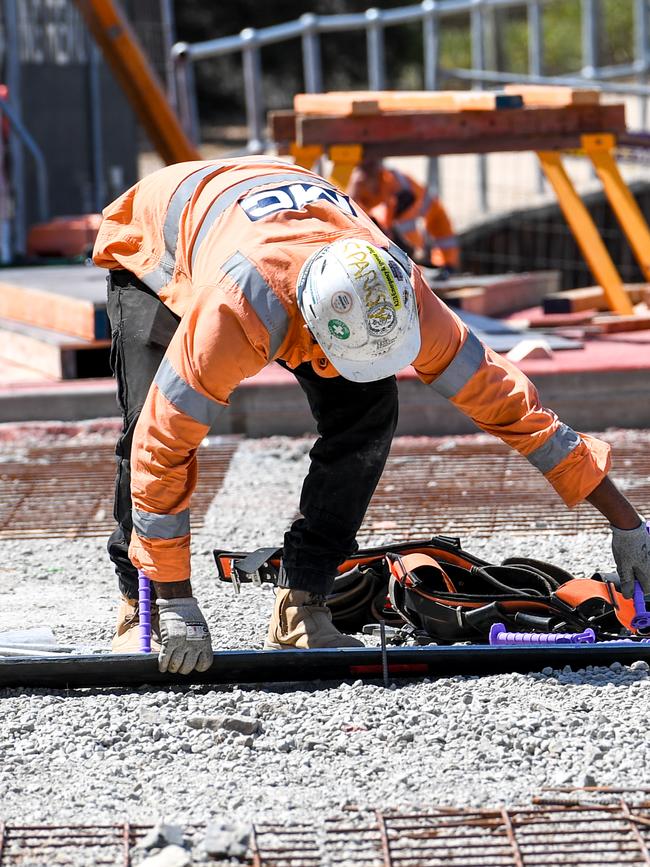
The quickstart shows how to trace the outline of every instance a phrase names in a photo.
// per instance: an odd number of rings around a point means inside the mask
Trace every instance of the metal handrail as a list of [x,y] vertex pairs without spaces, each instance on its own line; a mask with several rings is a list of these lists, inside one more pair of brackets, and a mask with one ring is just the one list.
[[9,100],[0,97],[0,114],[5,114],[9,120],[11,134],[17,134],[33,158],[36,170],[37,197],[39,220],[44,223],[49,218],[49,181],[47,165],[42,151],[24,124]]
[[[544,6],[555,0],[425,0],[418,4],[385,9],[370,8],[361,13],[322,15],[307,13],[296,20],[259,29],[247,28],[237,35],[207,40],[191,44],[184,42],[173,45],[172,54],[184,121],[196,139],[198,135],[197,107],[192,68],[195,62],[241,52],[243,62],[246,111],[249,134],[249,150],[258,151],[264,147],[265,112],[262,85],[261,48],[296,38],[302,39],[302,61],[305,92],[320,92],[323,81],[320,48],[320,35],[355,30],[366,30],[368,83],[369,89],[377,90],[385,88],[384,30],[388,27],[421,22],[424,51],[423,81],[425,89],[436,89],[443,76],[466,80],[479,88],[488,82],[494,84],[515,81],[600,87],[604,90],[637,95],[642,102],[642,117],[645,117],[645,100],[650,94],[650,89],[639,83],[610,87],[607,82],[623,77],[645,78],[650,68],[650,11],[646,0],[634,0],[635,28],[634,50],[636,59],[631,63],[602,67],[597,66],[599,11],[600,0],[582,0],[582,69],[568,76],[543,76],[543,47],[542,16]],[[527,10],[529,38],[529,76],[519,76],[486,69],[484,16],[487,11],[505,8],[522,8]],[[440,20],[460,13],[469,13],[473,70],[442,70],[438,64]]]
[[605,93],[650,97],[650,85],[640,85],[621,82],[615,83],[600,80],[587,82],[584,78],[577,77],[524,75],[494,71],[484,71],[453,68],[444,68],[444,75],[464,81],[505,84],[515,83],[520,84],[547,85],[555,85],[573,87],[585,87],[586,84],[590,84]]

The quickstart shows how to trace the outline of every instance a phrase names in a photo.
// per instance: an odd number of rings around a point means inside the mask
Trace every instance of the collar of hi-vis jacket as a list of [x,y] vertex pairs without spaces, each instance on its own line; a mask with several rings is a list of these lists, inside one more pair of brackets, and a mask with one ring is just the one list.
[[[185,178],[173,192],[165,210],[162,228],[164,247],[161,257],[155,266],[141,276],[142,281],[153,291],[163,296],[167,287],[175,279],[180,230],[184,212],[195,194],[211,180],[224,172],[224,161],[202,164]],[[213,200],[203,216],[198,232],[193,240],[190,257],[190,267],[195,262],[208,233],[220,217],[246,194],[269,184],[303,183],[307,180],[310,185],[325,188],[333,194],[340,194],[330,183],[305,169],[278,161],[260,158],[259,162],[265,164],[262,170],[242,179],[223,189]]]

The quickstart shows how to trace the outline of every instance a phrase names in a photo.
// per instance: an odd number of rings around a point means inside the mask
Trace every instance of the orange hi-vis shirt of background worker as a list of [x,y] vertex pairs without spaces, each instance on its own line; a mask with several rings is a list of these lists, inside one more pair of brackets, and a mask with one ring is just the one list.
[[353,171],[347,192],[389,236],[396,231],[422,258],[428,255],[433,266],[458,269],[460,261],[458,242],[448,215],[439,198],[431,195],[411,177],[396,169],[383,167],[379,161],[365,161]]
[[540,469],[569,506],[589,495],[607,473],[610,447],[597,439],[575,433],[540,404],[536,389],[514,365],[483,345],[464,323],[430,291],[419,271],[354,202],[318,175],[275,159],[250,157],[241,159],[175,164],[147,176],[105,209],[94,252],[96,265],[130,271],[182,319],[154,379],[135,429],[131,457],[134,530],[128,555],[133,563],[155,581],[181,581],[190,577],[190,501],[197,477],[196,451],[236,386],[277,358],[292,368],[309,361],[321,376],[337,375],[308,330],[297,305],[296,290],[301,267],[312,254],[336,239],[345,239],[362,256],[367,242],[389,250],[405,271],[395,268],[400,280],[410,273],[421,332],[421,349],[413,364],[420,378],[474,420],[478,426],[504,440]]

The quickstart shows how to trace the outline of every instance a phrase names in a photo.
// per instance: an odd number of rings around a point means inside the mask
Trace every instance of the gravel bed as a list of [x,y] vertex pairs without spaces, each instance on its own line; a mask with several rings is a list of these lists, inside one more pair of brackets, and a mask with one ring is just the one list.
[[[97,691],[0,690],[0,820],[21,824],[33,822],[153,822],[159,817],[184,825],[224,815],[246,821],[314,821],[354,806],[389,809],[530,803],[530,796],[548,785],[649,785],[650,750],[646,717],[650,678],[646,662],[627,667],[617,664],[604,668],[395,683],[390,687],[360,683],[260,687],[186,688]],[[307,462],[308,440],[271,439],[242,442],[207,516],[204,529],[193,537],[193,585],[211,626],[215,648],[261,647],[272,604],[272,589],[245,586],[240,597],[216,581],[211,551],[215,544],[242,549],[278,542],[294,515]],[[62,643],[109,646],[116,598],[115,580],[101,539],[5,541],[0,569],[0,631],[48,624]],[[601,534],[462,540],[467,548],[490,560],[518,553],[548,559],[580,575],[612,566],[606,526]]]

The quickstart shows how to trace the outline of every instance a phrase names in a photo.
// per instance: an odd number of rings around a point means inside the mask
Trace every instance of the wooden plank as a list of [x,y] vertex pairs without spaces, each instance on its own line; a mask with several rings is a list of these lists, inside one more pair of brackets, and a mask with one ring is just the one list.
[[520,95],[491,92],[469,91],[351,91],[347,92],[331,92],[320,94],[298,94],[294,96],[294,109],[296,113],[311,115],[363,115],[397,111],[461,111],[472,110],[491,111],[508,108],[517,108],[523,106],[523,100]]
[[32,257],[47,257],[51,258],[62,257],[70,258],[91,256],[96,237],[102,221],[102,214],[88,214],[72,217],[56,217],[49,221],[32,226],[28,233],[27,240],[27,256]]
[[643,314],[637,313],[632,315],[603,315],[597,316],[592,320],[591,327],[601,333],[609,334],[643,330],[650,330],[650,313]]
[[38,383],[43,381],[43,374],[22,365],[0,359],[0,388],[18,385]]
[[106,313],[106,270],[79,265],[4,269],[0,273],[0,318],[9,319],[60,332],[88,340],[103,339],[110,337],[110,329]]
[[295,112],[284,110],[272,111],[268,113],[268,122],[271,141],[275,143],[277,150],[280,155],[284,155],[288,154],[291,143],[295,141],[296,137]]
[[23,366],[53,379],[61,380],[110,375],[109,360],[110,340],[89,341],[26,324],[0,319],[0,358]]
[[504,89],[506,93],[521,96],[526,107],[589,105],[595,105],[600,104],[600,91],[596,89],[582,88],[574,88],[562,86],[507,84]]
[[453,140],[463,143],[464,152],[475,152],[482,138],[490,139],[494,150],[512,150],[512,139],[526,137],[534,144],[534,150],[549,149],[547,139],[557,136],[577,136],[590,132],[617,132],[625,129],[625,105],[572,106],[561,108],[523,108],[500,112],[469,111],[460,113],[438,112],[397,112],[386,115],[359,117],[320,117],[300,116],[296,117],[296,138],[299,145],[320,144],[327,147],[336,144],[378,144],[393,153],[393,145],[407,143],[419,153],[425,153],[424,144],[436,140],[439,145]]
[[468,285],[464,287],[445,292],[435,287],[435,292],[444,300],[447,305],[453,308],[481,314],[483,313],[483,304],[485,293],[483,287]]
[[[485,316],[497,316],[538,305],[546,295],[558,289],[560,276],[559,271],[541,271],[537,272],[503,275],[495,275],[475,282],[473,277],[465,278],[465,285],[472,288],[454,288],[446,292],[443,284],[435,284],[435,290],[451,306]],[[457,282],[464,278],[457,278]]]
[[513,317],[508,319],[510,323],[532,329],[557,328],[573,328],[591,323],[596,314],[597,310],[586,310],[572,313],[545,314],[541,312],[531,313],[523,313],[521,319]]
[[[543,309],[545,314],[575,313],[590,310],[605,311],[609,309],[603,288],[599,286],[592,286],[549,294],[543,301]],[[633,304],[646,300],[650,292],[650,286],[646,284],[625,284],[624,289]]]
[[376,92],[330,92],[317,94],[307,93],[294,95],[294,111],[299,114],[332,115],[357,115],[376,114],[381,111]]
[[[539,135],[525,135],[491,136],[487,134],[474,139],[464,138],[438,139],[434,138],[417,140],[404,139],[400,141],[363,143],[364,158],[382,158],[402,156],[432,156],[518,152],[535,152],[541,143]],[[578,133],[554,134],[544,138],[544,146],[547,151],[556,150],[575,150],[581,147],[582,135]]]

